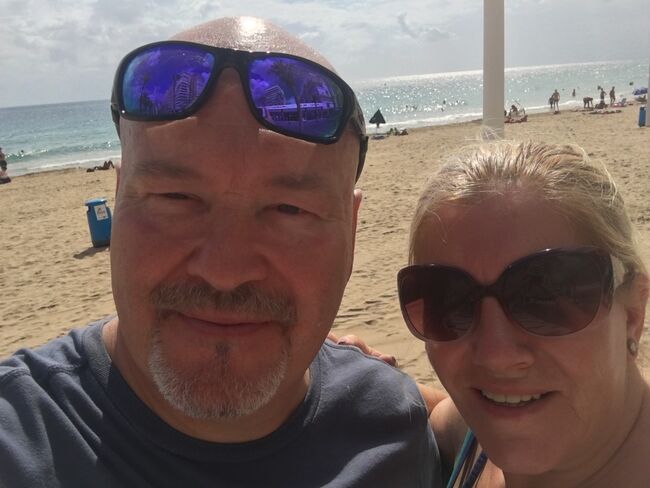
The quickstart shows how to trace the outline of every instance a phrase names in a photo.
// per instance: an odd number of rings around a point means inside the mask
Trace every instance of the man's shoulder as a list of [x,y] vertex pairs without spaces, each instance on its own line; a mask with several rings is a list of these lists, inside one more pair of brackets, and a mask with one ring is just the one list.
[[323,376],[326,380],[325,387],[336,394],[341,394],[353,402],[364,402],[364,412],[372,405],[385,412],[407,410],[412,414],[416,411],[421,412],[426,419],[426,406],[414,380],[404,372],[392,366],[377,358],[365,354],[355,347],[346,345],[339,345],[327,340],[321,349]]
[[337,344],[328,339],[326,340],[321,349],[321,354],[330,367],[349,370],[353,373],[357,368],[365,373],[368,372],[378,375],[385,375],[389,377],[410,381],[410,377],[405,373],[399,369],[390,365],[384,361],[376,357],[364,353],[357,347],[344,344]]
[[27,380],[43,385],[49,382],[52,375],[59,373],[66,373],[70,374],[87,365],[88,360],[85,354],[83,344],[85,335],[94,327],[99,327],[100,322],[94,322],[86,327],[72,330],[64,336],[54,339],[39,347],[20,349],[10,356],[0,361],[0,395],[16,381]]

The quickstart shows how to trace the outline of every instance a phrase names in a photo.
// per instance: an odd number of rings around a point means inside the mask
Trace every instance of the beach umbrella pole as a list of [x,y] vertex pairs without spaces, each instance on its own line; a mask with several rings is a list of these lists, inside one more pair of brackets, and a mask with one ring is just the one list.
[[504,60],[504,0],[484,0],[483,67],[483,123],[484,133],[490,138],[502,138],[504,133]]

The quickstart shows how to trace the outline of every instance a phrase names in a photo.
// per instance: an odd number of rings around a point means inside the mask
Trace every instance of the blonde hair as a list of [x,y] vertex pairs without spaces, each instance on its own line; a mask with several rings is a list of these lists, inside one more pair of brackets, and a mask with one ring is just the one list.
[[519,189],[536,192],[543,200],[550,203],[572,223],[584,231],[593,245],[600,247],[619,259],[623,264],[627,273],[633,274],[638,272],[648,275],[638,249],[636,236],[622,197],[609,173],[605,167],[591,162],[583,149],[575,145],[557,145],[535,142],[498,141],[482,143],[476,147],[465,149],[444,165],[428,181],[419,199],[411,226],[409,254],[410,264],[414,259],[414,244],[422,222],[441,206],[447,203],[477,205],[487,197]]

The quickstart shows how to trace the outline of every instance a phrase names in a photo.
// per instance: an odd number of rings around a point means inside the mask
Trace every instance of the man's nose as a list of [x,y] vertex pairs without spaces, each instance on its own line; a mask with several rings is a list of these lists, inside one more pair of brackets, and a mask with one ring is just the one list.
[[488,296],[482,300],[479,306],[479,316],[475,329],[471,335],[472,347],[472,359],[475,364],[486,369],[496,377],[516,377],[532,365],[534,361],[534,355],[530,346],[530,341],[535,339],[508,318],[497,299]]
[[216,289],[225,291],[232,290],[245,283],[264,281],[267,278],[270,264],[260,235],[260,230],[249,220],[255,217],[243,218],[239,212],[224,210],[221,215],[215,216],[212,220],[203,230],[202,236],[197,242],[189,258],[187,269],[190,276],[199,277]]

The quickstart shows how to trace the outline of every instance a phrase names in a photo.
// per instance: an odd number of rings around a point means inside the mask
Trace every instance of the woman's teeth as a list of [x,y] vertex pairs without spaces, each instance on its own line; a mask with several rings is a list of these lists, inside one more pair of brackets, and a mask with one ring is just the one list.
[[482,396],[494,402],[502,405],[511,406],[522,406],[527,404],[533,401],[539,400],[542,396],[542,394],[528,395],[508,395],[498,394],[492,393],[481,389]]

